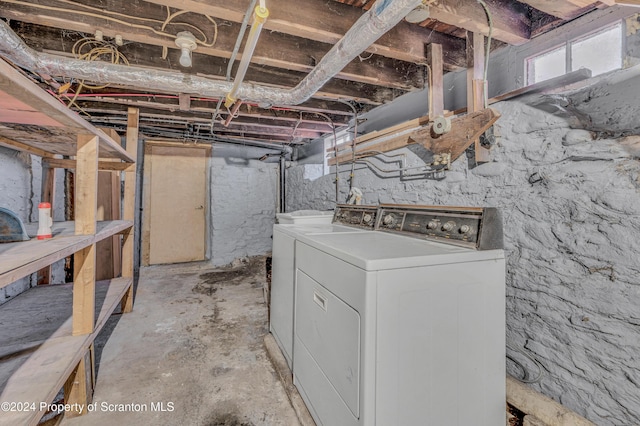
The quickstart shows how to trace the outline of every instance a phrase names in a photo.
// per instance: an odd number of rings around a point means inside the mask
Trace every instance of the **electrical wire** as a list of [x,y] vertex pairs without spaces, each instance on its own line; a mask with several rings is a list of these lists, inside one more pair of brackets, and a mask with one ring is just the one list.
[[[208,43],[206,42],[207,38],[203,31],[194,26],[200,34],[204,37],[204,42],[200,43],[205,47],[212,47],[216,43],[218,35],[218,29],[216,21],[208,15],[204,15],[213,25],[214,30],[214,34],[211,42]],[[167,10],[167,18],[163,22],[160,30],[164,32],[167,25],[176,17],[186,13],[192,13],[191,11],[185,10],[180,10],[176,12],[171,13],[171,10],[169,6],[166,6]],[[165,59],[168,53],[168,47],[163,45],[163,53],[162,58]]]
[[[354,134],[352,140],[352,165],[350,174],[350,178],[349,182],[350,182],[349,190],[351,191],[354,187],[355,173],[356,148],[356,140],[358,135],[357,131],[358,127],[358,113],[356,108],[349,102],[342,100],[337,100],[340,102],[348,106],[352,109],[354,116]],[[336,155],[337,158],[337,152]]]
[[[165,22],[148,18],[142,19],[119,13],[107,11],[100,9],[101,14],[87,12],[52,6],[48,6],[19,0],[2,0],[3,2],[13,4],[27,6],[47,10],[93,17],[119,23],[131,27],[151,31],[156,34],[173,38],[178,38],[173,34],[158,30],[148,25],[138,24],[119,19],[104,14],[109,13],[119,16],[126,16],[131,18],[161,23]],[[174,25],[183,25],[192,28],[203,36],[202,40],[197,39],[196,43],[200,44],[206,47],[210,47],[214,45],[217,39],[217,24],[213,18],[208,15],[204,15],[208,20],[214,24],[214,36],[212,41],[210,42],[203,31],[194,25],[186,23],[174,23]],[[89,7],[69,1],[65,1],[65,3],[72,4],[76,6],[80,6]],[[186,11],[181,12],[186,13]]]
[[[77,41],[72,48],[72,54],[77,58],[81,60],[92,61],[96,61],[102,58],[107,57],[112,64],[118,64],[122,63],[129,66],[129,60],[113,44],[85,37]],[[78,82],[78,86],[75,90],[75,94],[67,105],[70,109],[75,103],[82,90],[86,87],[87,88],[96,90],[108,87],[108,84],[102,85],[91,85],[86,83],[84,79]]]
[[488,99],[488,93],[487,86],[488,76],[489,58],[492,38],[493,30],[493,20],[492,15],[487,5],[484,0],[476,0],[483,8],[487,17],[489,29],[485,51],[484,76],[483,74],[484,86],[483,90],[484,94],[484,107],[488,108],[489,104]]
[[520,349],[507,345],[506,347],[513,352],[517,352],[521,354],[527,358],[537,366],[538,373],[534,379],[528,379],[529,374],[525,366],[520,362],[512,356],[508,354],[506,356],[523,371],[524,377],[518,380],[524,383],[528,384],[539,383],[543,377],[544,371],[544,367],[538,360],[528,353]]

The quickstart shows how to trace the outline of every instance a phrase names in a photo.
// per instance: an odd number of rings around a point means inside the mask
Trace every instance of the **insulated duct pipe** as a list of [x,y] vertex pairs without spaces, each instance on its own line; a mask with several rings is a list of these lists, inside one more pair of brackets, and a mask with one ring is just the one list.
[[[100,62],[93,62],[67,58],[35,51],[29,47],[10,28],[6,23],[0,21],[0,55],[22,67],[38,73],[119,85],[155,91],[186,93],[212,97],[224,97],[232,88],[232,83],[225,81],[218,81],[187,74]],[[307,100],[352,60],[400,21],[413,9],[422,3],[422,0],[377,0],[370,10],[363,14],[339,42],[328,52],[311,72],[294,88],[286,90],[251,84],[245,84],[238,90],[237,97],[247,102],[256,102],[274,105],[297,105]]]

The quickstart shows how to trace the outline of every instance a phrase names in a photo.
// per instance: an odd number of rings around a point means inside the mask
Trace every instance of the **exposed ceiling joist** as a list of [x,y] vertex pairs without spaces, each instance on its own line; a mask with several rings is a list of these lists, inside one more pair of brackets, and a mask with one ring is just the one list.
[[[294,8],[289,0],[269,0],[268,5],[270,15],[265,24],[265,29],[330,44],[336,43],[362,14],[362,10],[348,5],[312,0],[297,0]],[[368,52],[395,59],[412,62],[421,62],[425,61],[424,43],[440,43],[447,49],[459,42],[453,37],[433,32],[402,22],[383,36],[367,50]],[[172,0],[147,0],[152,3],[219,17],[234,22],[241,22],[251,0],[228,1],[224,0],[183,0],[179,2]]]
[[520,0],[524,3],[529,5],[534,8],[553,16],[561,18],[566,20],[575,18],[577,16],[583,11],[585,7],[588,7],[594,2],[588,1],[586,5],[583,5],[584,1],[565,1],[543,0]]
[[[230,116],[225,108],[216,108],[223,91],[207,91],[211,87],[221,87],[236,40],[250,0],[0,0],[0,16],[11,20],[11,27],[34,49],[60,56],[71,56],[71,48],[76,41],[102,31],[108,43],[119,34],[125,43],[117,48],[142,75],[149,69],[168,80],[110,79],[121,84],[94,90],[80,87],[74,79],[68,95],[73,98],[75,90],[82,90],[72,108],[90,113],[93,121],[115,128],[126,128],[125,110],[129,106],[138,106],[142,109],[141,126],[150,135],[186,140],[213,140],[209,130],[215,113],[214,132],[219,135],[237,140],[268,140],[280,144],[300,143],[331,131],[329,117],[338,126],[345,126],[353,119],[354,109],[360,114],[426,84],[426,47],[432,43],[442,44],[445,72],[466,68],[465,36],[468,31],[486,35],[489,29],[487,15],[477,0],[430,0],[430,18],[416,25],[402,21],[381,37],[300,105],[265,108],[256,96],[251,103],[242,105],[227,129],[220,123]],[[376,5],[393,4],[388,0],[266,0],[270,13],[243,82],[269,91],[293,88],[298,84],[365,12]],[[486,0],[493,22],[493,49],[504,44],[518,45],[591,10],[621,3],[632,4],[640,0]],[[175,35],[188,29],[207,44],[213,38],[217,25],[217,41],[211,45],[200,43],[193,53],[193,68],[179,66]],[[33,77],[45,88],[58,87],[62,76],[53,75],[56,80],[39,81],[36,68]],[[66,77],[91,78],[95,75],[73,73],[80,65],[76,64]],[[199,82],[199,86],[180,85],[189,79]],[[242,54],[242,47],[231,74],[232,79]],[[179,14],[168,20],[168,13]]]
[[[493,24],[493,38],[514,45],[519,45],[529,40],[531,34],[527,8],[521,3],[510,0],[487,0],[487,4],[492,16]],[[438,0],[438,2],[430,8],[430,18],[474,32],[479,32],[486,35],[489,30],[487,16],[482,6],[476,1],[442,0]]]
[[[0,17],[59,29],[76,31],[92,35],[98,29],[107,37],[121,36],[127,42],[134,42],[167,48],[172,52],[179,52],[173,37],[156,33],[149,29],[133,27],[127,24],[113,21],[103,17],[84,15],[90,10],[58,0],[38,0],[27,4],[20,0],[5,0],[0,12]],[[329,50],[331,45],[293,36],[265,31],[261,35],[256,51],[252,58],[253,64],[294,71],[308,73]],[[415,72],[418,66],[375,55],[367,60],[355,60],[337,74],[336,78],[368,84],[407,89],[422,86],[421,72]],[[219,23],[216,43],[210,47],[199,45],[195,52],[217,58],[224,62],[231,56],[239,29],[237,24],[225,24],[218,18]],[[181,16],[176,22],[189,22],[213,35],[212,24],[203,17],[190,14]],[[117,9],[114,0],[108,0],[113,9],[105,9],[128,15],[140,14],[139,5],[147,2],[127,3]],[[162,22],[165,18],[162,6],[149,4],[143,11],[145,17]],[[166,32],[172,34],[182,31],[186,27],[168,24]],[[449,66],[455,68],[461,66],[460,58],[451,58]],[[151,25],[151,23],[128,19],[137,24]],[[57,10],[41,9],[45,2],[47,8],[52,7]],[[125,20],[120,15],[114,19]],[[159,24],[154,26],[160,28]]]

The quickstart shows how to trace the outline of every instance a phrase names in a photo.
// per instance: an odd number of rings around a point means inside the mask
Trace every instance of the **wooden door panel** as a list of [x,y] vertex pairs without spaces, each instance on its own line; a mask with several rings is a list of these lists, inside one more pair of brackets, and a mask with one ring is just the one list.
[[149,230],[146,234],[149,239],[149,264],[161,264],[200,261],[205,259],[206,229],[205,221],[206,207],[206,171],[208,150],[201,148],[186,148],[170,146],[152,145],[149,151],[151,155],[146,160],[146,167],[150,167],[149,195],[147,199]]

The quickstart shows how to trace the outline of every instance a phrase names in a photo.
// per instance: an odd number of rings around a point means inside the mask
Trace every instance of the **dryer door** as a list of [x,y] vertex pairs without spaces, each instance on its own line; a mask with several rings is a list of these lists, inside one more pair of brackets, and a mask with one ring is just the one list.
[[302,377],[311,377],[304,372],[298,376],[294,363],[294,372],[301,380],[301,385],[310,398],[329,400],[335,395],[319,395],[322,389],[336,392],[355,418],[359,418],[360,352],[360,314],[303,272],[298,269],[296,287],[296,322],[295,331],[296,337],[323,374],[315,377],[326,377],[331,386],[321,383],[302,383]]

